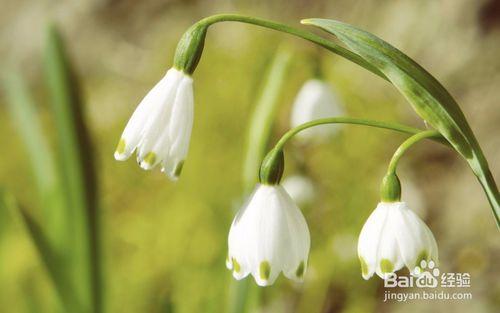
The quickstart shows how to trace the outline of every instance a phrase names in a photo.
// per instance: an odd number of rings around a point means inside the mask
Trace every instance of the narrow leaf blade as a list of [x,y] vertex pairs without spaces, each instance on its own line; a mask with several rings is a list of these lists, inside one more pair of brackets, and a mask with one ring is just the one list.
[[465,158],[472,158],[471,140],[475,140],[463,113],[456,102],[444,87],[431,75],[417,63],[396,48],[372,34],[350,25],[338,21],[323,19],[307,19],[303,23],[316,26],[334,35],[347,45],[350,49],[381,70],[398,90],[403,94],[420,116],[444,135]]
[[0,191],[0,210],[9,211],[16,221],[17,219],[24,227],[49,275],[60,298],[62,304],[68,311],[78,307],[77,300],[74,294],[69,278],[61,268],[61,258],[55,250],[49,240],[46,233],[43,229],[38,221],[34,219],[30,213],[24,208],[20,206],[12,195],[5,191]]
[[67,207],[73,217],[66,222],[72,223],[72,236],[74,240],[74,245],[67,248],[72,248],[72,271],[84,311],[100,312],[102,309],[101,266],[99,242],[99,224],[97,208],[97,181],[93,163],[92,147],[87,129],[83,119],[82,103],[78,88],[78,84],[60,35],[55,27],[49,27],[44,58],[46,79],[48,84],[51,104],[55,120],[55,126],[57,133],[59,158],[58,163],[67,198]]
[[480,147],[461,109],[450,94],[431,74],[405,54],[393,46],[372,34],[348,24],[333,20],[323,19],[309,19],[301,21],[304,24],[316,26],[336,36],[351,50],[379,69],[403,95],[409,102],[417,113],[432,126],[440,132],[467,161],[483,187],[490,203],[498,226],[500,226],[500,197],[486,160]]
[[63,246],[66,240],[66,234],[65,209],[63,205],[63,193],[60,189],[60,184],[57,173],[55,169],[53,156],[51,152],[43,130],[41,124],[36,104],[32,98],[24,80],[16,71],[6,73],[3,81],[3,85],[7,99],[7,106],[13,123],[21,138],[29,157],[30,163],[34,176],[43,213],[44,227],[52,244],[58,250]]
[[250,119],[246,140],[246,152],[243,167],[243,172],[244,188],[246,193],[251,191],[258,179],[258,169],[265,155],[279,103],[281,93],[292,57],[292,53],[288,46],[281,46],[276,52],[270,64],[260,89],[260,94],[256,102],[255,108]]

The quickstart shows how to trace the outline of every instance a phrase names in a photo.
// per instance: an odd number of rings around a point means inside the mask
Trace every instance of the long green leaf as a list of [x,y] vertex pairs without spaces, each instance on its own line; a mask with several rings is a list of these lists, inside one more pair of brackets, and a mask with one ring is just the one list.
[[440,132],[468,162],[484,189],[490,202],[497,223],[500,227],[500,197],[494,180],[482,151],[461,109],[447,90],[429,73],[421,66],[399,50],[372,34],[348,24],[333,20],[323,19],[306,19],[302,23],[316,26],[336,36],[352,51],[380,70],[403,95],[409,102],[417,113],[432,126]]
[[81,312],[101,312],[102,308],[99,236],[99,227],[97,210],[96,181],[91,147],[82,114],[82,103],[78,90],[78,86],[60,36],[55,27],[49,27],[44,58],[46,78],[50,94],[50,102],[53,111],[57,133],[59,158],[58,163],[65,192],[68,212],[72,215],[67,222],[71,225],[72,231],[73,245],[69,247],[75,288],[82,305]]
[[15,70],[4,75],[3,85],[7,99],[7,103],[12,121],[21,137],[29,157],[31,167],[33,171],[43,213],[44,228],[51,242],[56,250],[60,250],[65,245],[67,229],[62,193],[60,189],[60,184],[54,164],[54,160],[42,128],[39,117],[39,113],[33,100],[23,79]]
[[40,224],[29,214],[27,210],[19,206],[12,195],[5,191],[0,190],[0,210],[5,212],[8,211],[13,217],[17,218],[25,228],[42,262],[46,268],[62,303],[66,310],[70,310],[75,307],[79,307],[67,275],[61,269],[61,260],[45,233]]

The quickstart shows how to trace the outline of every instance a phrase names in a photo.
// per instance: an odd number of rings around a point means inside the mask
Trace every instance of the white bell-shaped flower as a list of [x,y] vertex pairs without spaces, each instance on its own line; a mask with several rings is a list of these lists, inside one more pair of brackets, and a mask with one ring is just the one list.
[[[334,117],[343,115],[343,109],[338,98],[328,83],[318,79],[311,79],[305,83],[297,95],[292,108],[291,119],[291,126],[295,127],[307,122],[318,119],[325,118]],[[337,133],[340,125],[335,125],[329,124],[327,125],[319,125],[305,130],[296,135],[299,140],[313,140],[320,141],[329,137]]]
[[114,155],[117,160],[127,160],[133,152],[137,149],[137,161],[142,168],[148,170],[161,163],[162,169],[172,180],[176,180],[180,173],[188,151],[193,121],[193,79],[185,73],[174,68],[170,68],[166,74],[149,92],[139,104],[125,128]]
[[302,281],[306,270],[310,245],[310,234],[304,217],[299,209],[281,185],[273,185],[259,184],[256,188],[246,204],[237,214],[233,221],[229,234],[228,243],[229,251],[226,266],[233,271],[233,276],[239,280],[252,273],[256,282],[259,286],[267,286],[273,284],[281,271],[290,279],[297,281]]
[[410,273],[414,273],[415,268],[419,266],[422,260],[438,262],[438,250],[435,238],[428,227],[413,211],[409,209],[405,202],[380,202],[364,224],[359,237],[358,246],[358,254],[361,264],[362,274],[363,278],[367,280],[375,273],[383,279],[387,273],[395,272],[405,266],[409,269]]

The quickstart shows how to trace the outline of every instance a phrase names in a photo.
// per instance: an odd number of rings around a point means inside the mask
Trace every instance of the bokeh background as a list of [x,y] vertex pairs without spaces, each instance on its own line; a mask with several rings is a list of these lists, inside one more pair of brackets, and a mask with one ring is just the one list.
[[[112,156],[123,127],[139,101],[171,65],[176,43],[187,27],[203,17],[222,12],[236,12],[285,22],[299,27],[300,18],[319,17],[339,19],[373,32],[407,53],[435,75],[455,97],[465,113],[489,161],[494,176],[500,180],[500,0],[353,1],[249,1],[101,0],[79,1],[2,1],[0,25],[0,65],[4,69],[16,66],[29,83],[47,139],[54,146],[54,127],[45,89],[41,63],[45,24],[51,19],[59,27],[79,77],[84,102],[83,111],[93,145],[92,158],[96,166],[104,277],[104,303],[107,312],[226,312],[234,281],[224,265],[227,235],[234,212],[244,197],[242,171],[247,124],[271,58],[282,41],[292,48],[293,55],[279,99],[280,105],[270,142],[275,142],[289,127],[290,106],[302,83],[312,76],[311,55],[321,59],[323,74],[340,96],[346,115],[403,122],[419,127],[425,127],[397,91],[378,77],[326,51],[320,52],[309,43],[279,33],[237,23],[223,23],[210,27],[202,60],[195,74],[195,119],[189,156],[179,182],[171,183],[158,170],[143,172],[132,160],[117,163]],[[288,144],[286,175],[304,174],[312,178],[317,193],[313,202],[302,208],[311,230],[312,246],[307,276],[304,285],[296,285],[281,277],[274,286],[258,290],[250,282],[251,312],[497,312],[500,308],[499,260],[500,248],[498,233],[486,197],[466,163],[450,150],[431,142],[422,143],[403,159],[399,172],[403,182],[403,196],[433,230],[439,245],[441,272],[470,272],[473,300],[441,301],[382,302],[384,290],[381,279],[362,280],[356,253],[357,236],[364,222],[377,203],[379,182],[394,150],[404,137],[389,131],[344,126],[333,140],[313,145]],[[14,213],[5,210],[0,213],[0,312],[57,312],[57,295],[27,232]],[[26,150],[1,93],[0,102],[0,185],[35,216],[40,215],[40,202]]]

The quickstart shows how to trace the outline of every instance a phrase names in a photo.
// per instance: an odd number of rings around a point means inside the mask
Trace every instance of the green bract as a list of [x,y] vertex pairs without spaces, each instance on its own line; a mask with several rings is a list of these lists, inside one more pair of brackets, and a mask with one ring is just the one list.
[[303,24],[314,25],[334,35],[344,43],[353,52],[357,54],[373,66],[379,69],[387,78],[403,95],[410,103],[416,112],[432,126],[438,130],[468,162],[481,183],[486,192],[498,225],[500,225],[498,215],[500,215],[499,194],[485,158],[479,145],[461,109],[450,94],[436,79],[417,63],[396,48],[374,35],[350,25],[333,20],[323,19],[309,19],[301,21]]

